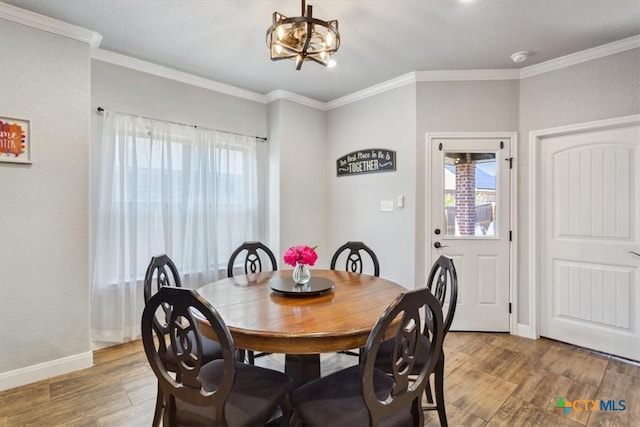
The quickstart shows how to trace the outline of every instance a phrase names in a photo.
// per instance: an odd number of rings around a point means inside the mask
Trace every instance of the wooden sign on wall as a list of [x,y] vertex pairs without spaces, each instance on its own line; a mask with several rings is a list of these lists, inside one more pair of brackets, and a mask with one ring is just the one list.
[[19,119],[4,117],[0,117],[0,162],[24,163],[31,164],[31,155],[30,124],[29,120]]
[[396,170],[396,152],[392,150],[372,148],[352,152],[337,159],[336,163],[337,171],[337,176],[343,176],[360,174],[384,172]]

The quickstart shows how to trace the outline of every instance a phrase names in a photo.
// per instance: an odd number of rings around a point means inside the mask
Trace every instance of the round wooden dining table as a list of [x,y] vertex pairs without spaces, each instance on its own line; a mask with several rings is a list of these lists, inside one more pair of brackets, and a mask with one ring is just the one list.
[[[229,328],[236,348],[264,352],[285,354],[285,371],[293,376],[295,383],[302,384],[320,376],[320,353],[333,352],[363,347],[369,334],[384,311],[399,293],[405,292],[406,288],[386,279],[373,276],[342,271],[312,269],[312,278],[310,284],[334,284],[331,289],[320,292],[298,293],[282,292],[274,289],[291,281],[292,270],[283,270],[264,272],[252,275],[242,275],[224,279],[205,285],[197,290],[220,314]],[[200,327],[204,334],[214,338],[212,328]]]

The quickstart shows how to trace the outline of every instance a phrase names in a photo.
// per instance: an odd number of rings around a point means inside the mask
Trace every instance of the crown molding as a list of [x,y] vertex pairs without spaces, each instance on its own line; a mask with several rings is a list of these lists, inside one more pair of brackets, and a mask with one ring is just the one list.
[[261,94],[197,76],[184,72],[110,51],[102,49],[97,49],[91,53],[93,59],[98,60],[160,77],[184,83],[229,95],[265,104],[278,99],[284,99],[317,109],[327,111],[327,104],[307,97],[283,90],[275,90],[266,95]]
[[328,110],[326,103],[307,97],[294,93],[284,90],[276,90],[269,92],[266,96],[266,102],[269,103],[274,101],[280,99],[288,100],[302,105],[314,108],[319,110],[326,111]]
[[92,48],[97,48],[102,41],[103,36],[96,32],[39,14],[16,7],[0,1],[0,18],[25,25],[69,38],[87,43]]
[[538,64],[522,68],[520,71],[520,79],[525,78],[568,67],[582,63],[630,50],[640,48],[640,35],[620,40],[593,48],[560,57]]
[[463,81],[486,80],[511,80],[519,78],[519,70],[515,69],[506,69],[492,70],[451,70],[421,71],[411,72],[398,77],[331,101],[327,103],[327,110],[336,108],[377,95],[384,92],[410,84],[427,81]]
[[378,94],[416,82],[416,72],[411,72],[367,88],[336,99],[326,103],[328,111],[329,110],[336,108],[361,100],[374,96]]
[[416,79],[418,82],[449,81],[473,81],[496,80],[512,80],[519,79],[519,69],[478,69],[476,70],[447,70],[417,71],[416,74]]
[[261,94],[197,76],[153,63],[145,61],[103,49],[97,49],[92,52],[92,58],[94,59],[157,76],[203,88],[229,95],[261,103],[266,103],[266,97]]

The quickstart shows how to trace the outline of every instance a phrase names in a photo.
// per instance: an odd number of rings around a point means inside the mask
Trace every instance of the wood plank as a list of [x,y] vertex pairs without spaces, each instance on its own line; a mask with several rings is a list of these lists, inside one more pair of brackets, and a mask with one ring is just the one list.
[[596,386],[599,386],[609,361],[609,357],[593,352],[581,351],[577,349],[566,349],[567,344],[558,344],[551,347],[540,360],[537,367],[548,371]]
[[0,417],[5,417],[12,414],[28,410],[36,406],[48,403],[50,399],[49,388],[49,380],[45,380],[12,389],[0,392]]
[[[612,426],[616,425],[623,426],[640,426],[640,376],[636,375],[626,375],[622,373],[607,370],[596,395],[596,399],[608,401],[613,400],[616,404],[616,409],[621,409],[620,400],[625,400],[625,411],[599,411],[591,413],[587,424],[589,427]],[[637,374],[640,369],[635,369]]]
[[517,387],[517,385],[504,380],[468,365],[465,365],[445,378],[445,399],[460,408],[462,408],[471,414],[481,418],[487,421],[491,419],[506,400]]
[[518,398],[510,397],[491,420],[487,423],[487,427],[502,427],[521,426],[525,425],[532,426],[576,427],[582,427],[583,424],[565,417],[559,414],[551,413],[546,410],[524,400]]

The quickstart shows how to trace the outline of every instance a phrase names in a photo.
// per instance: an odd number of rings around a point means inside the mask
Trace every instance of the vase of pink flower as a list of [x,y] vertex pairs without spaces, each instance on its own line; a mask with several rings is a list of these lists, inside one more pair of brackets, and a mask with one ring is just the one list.
[[307,284],[311,277],[311,273],[309,267],[314,265],[317,259],[317,254],[315,251],[316,246],[312,247],[304,245],[300,245],[289,248],[284,255],[284,262],[294,268],[292,276],[293,279],[296,284]]

